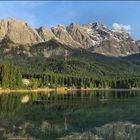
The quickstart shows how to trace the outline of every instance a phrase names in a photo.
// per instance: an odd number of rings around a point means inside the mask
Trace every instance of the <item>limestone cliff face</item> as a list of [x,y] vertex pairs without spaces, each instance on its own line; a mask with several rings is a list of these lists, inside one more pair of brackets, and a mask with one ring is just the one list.
[[71,24],[71,25],[67,27],[67,29],[69,33],[73,38],[76,41],[80,43],[83,47],[84,48],[94,53],[98,53],[106,55],[117,56],[122,56],[132,54],[137,52],[138,50],[137,44],[135,42],[130,36],[128,33],[119,31],[114,31],[109,29],[102,24],[96,23],[90,23],[86,25],[81,26],[76,24]]
[[55,38],[55,36],[51,30],[45,27],[39,27],[41,28],[37,29],[39,35],[43,40],[44,41],[48,41],[53,38]]
[[53,27],[52,30],[52,31],[55,35],[55,36],[61,40],[63,42],[72,42],[73,40],[69,33],[67,32],[66,28],[62,25],[58,25],[57,27]]
[[[39,44],[44,42],[46,44],[49,40],[54,39],[61,43],[62,44],[73,47],[74,48],[85,49],[91,52],[105,55],[116,56],[123,56],[136,53],[139,51],[139,41],[134,41],[128,33],[120,31],[114,31],[109,29],[105,26],[103,24],[94,22],[95,23],[91,23],[84,25],[80,25],[73,23],[66,27],[63,25],[59,25],[50,29],[45,27],[40,27],[39,29],[35,29],[23,21],[18,20],[14,19],[2,19],[4,20],[0,20],[0,45],[1,53],[3,52],[7,52],[7,50],[10,54],[11,48],[16,48],[27,47],[27,48],[31,47],[35,44]],[[32,49],[27,49],[30,50]]]
[[61,25],[59,25],[56,27],[52,27],[52,31],[55,35],[61,42],[65,44],[70,45],[76,48],[81,47],[83,46],[78,42],[76,42],[68,32],[66,29],[66,27],[60,24]]
[[138,47],[135,42],[129,35],[130,34],[124,33],[115,32],[113,33],[112,34],[108,36],[108,38],[88,49],[92,52],[100,53],[102,54],[114,56],[124,56],[132,54],[138,52]]
[[138,51],[140,54],[140,40],[138,40],[137,39],[136,44],[138,47]]
[[41,37],[38,35],[37,31],[26,23],[22,21],[13,19],[7,19],[5,20],[0,20],[0,39],[1,41],[6,38],[8,40],[14,43],[21,44],[28,44],[37,43],[43,41]]
[[83,49],[84,48],[88,48],[92,46],[92,41],[89,36],[88,33],[87,33],[85,28],[77,24],[73,23],[71,24],[67,27],[68,34],[69,33],[72,37],[74,41],[75,39],[75,41],[80,43]]

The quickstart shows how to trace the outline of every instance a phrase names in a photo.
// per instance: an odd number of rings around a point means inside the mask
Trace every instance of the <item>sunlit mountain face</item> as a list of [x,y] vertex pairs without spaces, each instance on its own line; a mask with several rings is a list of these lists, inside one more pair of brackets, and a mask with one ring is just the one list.
[[[31,53],[32,45],[36,44],[44,43],[44,48],[43,52],[45,57],[49,56],[45,54],[45,50],[49,49],[46,47],[45,49],[45,43],[46,43],[50,40],[54,39],[61,43],[61,44],[69,46],[73,48],[83,49],[93,53],[97,53],[109,56],[124,56],[136,53],[138,53],[139,48],[139,44],[138,41],[134,41],[128,32],[123,31],[111,30],[106,27],[102,24],[98,23],[90,23],[82,26],[75,23],[73,23],[66,27],[63,25],[59,25],[50,29],[46,27],[42,27],[38,29],[33,28],[23,21],[18,20],[14,19],[2,19],[4,20],[0,20],[0,29],[1,35],[0,33],[1,49],[2,49],[4,54],[5,53],[9,52],[13,49],[16,48],[20,50],[21,51],[16,53],[27,51],[26,53],[30,54]],[[24,48],[26,50],[21,50]]]

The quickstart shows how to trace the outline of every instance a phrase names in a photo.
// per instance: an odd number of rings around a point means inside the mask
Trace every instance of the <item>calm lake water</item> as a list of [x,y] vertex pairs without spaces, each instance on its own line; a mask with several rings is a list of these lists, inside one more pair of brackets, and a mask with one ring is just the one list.
[[[119,136],[128,139],[140,139],[140,91],[82,91],[84,92],[79,91],[71,93],[40,93],[20,93],[0,94],[0,140],[13,139],[19,139],[48,140],[61,138],[66,139],[79,139],[83,137],[87,137],[92,136],[88,139],[94,139],[95,134],[96,136],[102,139],[114,139],[118,140]],[[29,101],[26,103],[22,102]],[[83,136],[79,135],[86,134]]]

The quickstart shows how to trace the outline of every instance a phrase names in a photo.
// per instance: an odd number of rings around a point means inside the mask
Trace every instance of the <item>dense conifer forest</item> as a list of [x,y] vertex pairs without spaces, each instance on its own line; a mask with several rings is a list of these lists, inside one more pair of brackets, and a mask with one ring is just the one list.
[[22,83],[22,75],[20,71],[15,66],[9,65],[2,65],[0,68],[0,79],[1,87],[4,89],[8,88],[13,89],[17,89],[21,88],[23,84]]
[[88,52],[83,52],[81,55],[81,52],[75,52],[65,60],[63,56],[59,56],[48,58],[40,57],[36,57],[25,59],[18,58],[8,59],[1,59],[1,87],[4,88],[16,89],[19,88],[28,88],[25,86],[23,86],[22,79],[23,78],[29,79],[31,81],[30,88],[40,88],[47,87],[54,88],[58,87],[79,88],[127,88],[125,89],[134,88],[140,88],[140,70],[139,72],[140,65],[138,59],[140,58],[139,54],[127,57],[121,58],[109,57],[97,54],[93,54]]

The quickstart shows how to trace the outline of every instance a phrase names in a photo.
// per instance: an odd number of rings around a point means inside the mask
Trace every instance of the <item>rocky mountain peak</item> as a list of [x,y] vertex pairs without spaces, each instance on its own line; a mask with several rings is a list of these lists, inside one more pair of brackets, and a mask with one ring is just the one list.
[[14,43],[21,44],[26,44],[37,43],[43,41],[39,35],[38,35],[37,31],[26,23],[20,20],[10,19],[2,19],[4,20],[0,20],[0,40],[2,40],[6,38],[12,42]]
[[66,27],[64,25],[60,24],[59,24],[56,26],[51,28],[52,32],[54,32],[56,35],[58,31],[59,32],[66,31]]
[[43,40],[43,41],[47,41],[53,38],[55,38],[55,36],[51,30],[52,29],[50,29],[46,27],[42,27],[44,26],[40,27],[41,28],[37,29],[37,31],[39,35]]
[[73,42],[73,40],[69,33],[67,31],[65,26],[60,24],[56,27],[52,27],[51,29],[55,36],[61,40],[63,42],[68,43]]
[[86,27],[94,29],[103,28],[101,29],[107,28],[104,24],[96,22],[91,22],[93,23],[89,23],[85,25],[82,26],[88,26]]
[[138,47],[138,51],[140,54],[140,40],[138,40],[137,39],[136,44]]
[[64,25],[60,24],[57,26],[50,29],[46,27],[40,27],[39,29],[35,29],[23,21],[14,19],[2,19],[4,20],[0,20],[0,45],[4,47],[3,42],[10,43],[14,44],[14,46],[22,45],[23,46],[28,45],[32,46],[32,44],[38,44],[42,42],[46,42],[54,38],[60,42],[64,44],[69,45],[74,48],[83,48],[90,51],[94,53],[98,53],[106,55],[117,56],[121,56],[136,53],[138,52],[138,49],[139,43],[134,41],[130,34],[126,32],[122,31],[116,31],[109,29],[104,25],[101,23],[95,22],[84,25],[80,25],[75,23],[71,23],[69,26],[65,27]]
[[66,27],[62,24],[58,24],[57,28],[62,28],[60,29],[66,30]]
[[83,48],[90,48],[88,47],[92,46],[92,40],[90,40],[90,38],[87,32],[86,32],[84,27],[80,25],[73,23],[71,24],[70,24],[67,28],[68,33],[72,36],[73,40],[74,40],[82,45]]
[[77,28],[81,26],[77,24],[73,22],[73,24],[72,22],[69,26],[69,28]]

